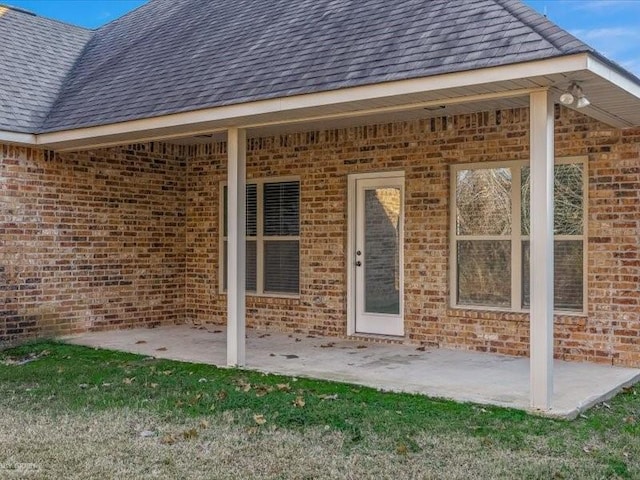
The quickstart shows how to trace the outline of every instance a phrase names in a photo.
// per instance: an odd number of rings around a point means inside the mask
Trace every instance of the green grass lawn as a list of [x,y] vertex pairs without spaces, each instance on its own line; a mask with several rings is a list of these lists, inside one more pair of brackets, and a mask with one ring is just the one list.
[[572,422],[533,417],[521,411],[452,402],[415,395],[384,393],[365,387],[191,364],[55,343],[38,343],[0,352],[0,478],[238,478],[428,478],[640,478],[640,397],[634,387]]

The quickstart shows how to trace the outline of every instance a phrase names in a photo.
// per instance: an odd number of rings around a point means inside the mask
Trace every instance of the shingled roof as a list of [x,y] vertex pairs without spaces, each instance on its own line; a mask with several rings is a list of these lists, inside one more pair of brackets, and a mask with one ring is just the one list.
[[33,133],[41,127],[59,93],[66,77],[92,34],[89,30],[34,15],[23,11],[8,8],[0,6],[0,130]]
[[[530,61],[592,51],[589,47],[518,0],[175,0],[154,0],[97,30],[80,53],[88,33],[71,27],[56,26],[75,40],[55,37],[52,44],[65,42],[64,71],[75,55],[79,55],[46,119],[38,125],[36,115],[18,125],[41,131],[53,131],[105,124],[246,102]],[[36,17],[24,22],[27,33],[43,20]],[[30,58],[35,47],[22,52]],[[24,46],[13,43],[11,47],[20,50]]]

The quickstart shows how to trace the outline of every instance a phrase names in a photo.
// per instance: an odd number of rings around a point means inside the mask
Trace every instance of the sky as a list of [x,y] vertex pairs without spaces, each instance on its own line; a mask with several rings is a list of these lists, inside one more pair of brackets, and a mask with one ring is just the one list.
[[[554,22],[579,38],[607,57],[640,76],[640,0],[525,0],[525,2],[540,12],[545,14]],[[0,2],[31,11],[40,15],[91,28],[96,28],[147,2],[144,0],[0,0]]]

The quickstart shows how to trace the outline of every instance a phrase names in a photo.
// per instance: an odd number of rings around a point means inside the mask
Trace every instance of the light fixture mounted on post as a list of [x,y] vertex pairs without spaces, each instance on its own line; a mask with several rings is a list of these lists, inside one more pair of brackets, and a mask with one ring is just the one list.
[[583,108],[587,106],[591,103],[587,98],[583,92],[582,88],[578,84],[574,82],[570,86],[565,92],[560,95],[560,103],[567,106],[573,105],[575,101],[575,108]]

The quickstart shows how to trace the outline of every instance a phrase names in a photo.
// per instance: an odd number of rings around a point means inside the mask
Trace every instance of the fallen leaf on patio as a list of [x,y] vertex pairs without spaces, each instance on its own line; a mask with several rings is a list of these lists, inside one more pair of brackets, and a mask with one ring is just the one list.
[[311,335],[307,335],[306,339],[307,338],[317,338],[315,336]]
[[338,394],[321,394],[323,395],[319,395],[318,397],[323,400],[337,400],[338,398]]
[[136,345],[140,344],[144,344],[148,343],[144,340],[139,340],[135,342]]
[[300,342],[303,341],[299,338],[295,338],[295,342]]
[[167,351],[167,348],[165,347],[160,347],[155,350],[157,351]]
[[299,396],[293,401],[293,405],[298,408],[300,408],[304,407],[306,403],[303,397]]
[[222,330],[215,330],[211,333],[222,333]]
[[426,350],[426,346],[419,346],[421,347],[417,347],[416,350],[419,351],[424,351]]
[[271,358],[272,357],[273,357],[277,356],[273,353],[270,353]]
[[401,455],[405,455],[408,453],[408,449],[406,445],[402,443],[399,443],[396,449],[396,453]]
[[288,359],[295,359],[300,358],[297,355],[293,354],[283,354],[285,355],[280,355]]
[[254,421],[259,425],[262,425],[266,423],[266,419],[265,419],[264,415],[260,414],[255,414],[253,417]]
[[185,440],[197,438],[199,436],[198,432],[195,428],[191,428],[182,432],[182,435]]
[[132,378],[125,378],[123,379],[123,383],[129,385],[133,383],[135,379],[135,377],[130,377]]
[[257,338],[263,338],[268,337],[271,335],[267,333],[264,334],[258,336],[260,337]]
[[326,344],[320,344],[321,348],[329,348],[334,347],[335,344],[332,342],[330,342]]
[[168,435],[163,436],[161,440],[160,441],[161,444],[172,445],[176,442],[176,440],[174,436],[170,434],[166,434]]
[[355,348],[360,349],[365,349],[369,347],[366,345],[359,345]]
[[205,429],[209,428],[210,424],[207,420],[201,420],[199,424],[199,426],[201,429]]
[[290,385],[287,383],[285,384],[277,384],[276,387],[279,391],[290,391],[291,389]]

